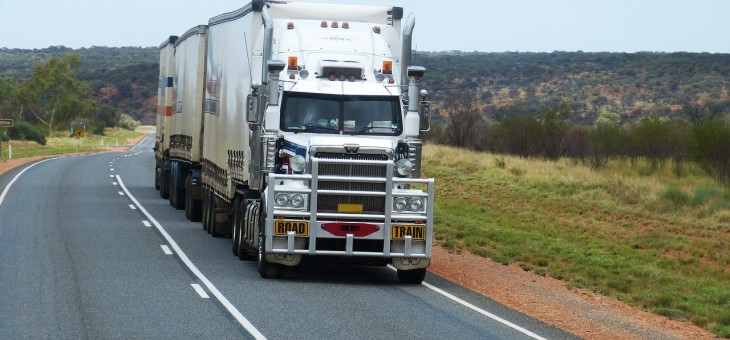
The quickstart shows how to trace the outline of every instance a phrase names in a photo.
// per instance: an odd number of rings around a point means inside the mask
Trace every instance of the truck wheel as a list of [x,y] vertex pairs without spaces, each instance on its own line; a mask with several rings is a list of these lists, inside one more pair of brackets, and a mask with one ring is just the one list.
[[176,183],[179,183],[178,179],[184,175],[180,171],[176,171],[171,186],[174,190],[173,192],[175,196],[173,202],[173,207],[178,210],[181,210],[185,208],[185,204],[186,194],[185,189],[176,187]]
[[204,189],[202,207],[202,222],[203,230],[207,232],[208,228],[209,218],[209,211],[208,207],[209,205],[209,201],[208,188]]
[[169,186],[170,182],[169,178],[170,176],[170,172],[169,170],[165,171],[164,169],[161,169],[160,186],[160,194],[161,198],[166,199],[170,198],[169,197]]
[[190,220],[191,218],[191,196],[190,194],[191,190],[190,185],[191,187],[191,177],[189,174],[187,177],[186,175],[185,186],[185,214],[186,218]]
[[425,277],[426,271],[426,267],[421,269],[403,270],[397,270],[397,275],[400,282],[408,284],[421,284]]
[[238,244],[237,243],[238,251],[238,256],[239,260],[250,261],[254,260],[257,258],[255,249],[250,248],[249,242],[245,239],[246,235],[247,226],[248,220],[247,221],[246,216],[250,203],[249,199],[242,199],[240,207],[240,212],[238,221],[239,225]]
[[155,188],[156,190],[160,190],[160,168],[156,167],[155,170]]
[[200,200],[193,199],[191,198],[190,216],[190,220],[194,222],[198,222],[201,221],[202,217],[202,206],[201,208],[202,201]]
[[211,195],[210,203],[210,220],[209,231],[212,237],[218,238],[224,236],[225,234],[221,232],[221,224],[218,220],[216,211],[217,209],[217,199],[215,195]]
[[241,206],[242,200],[240,196],[236,196],[233,206],[233,222],[232,235],[231,240],[232,238],[232,251],[234,256],[237,256],[239,253],[240,228],[241,222],[240,224],[241,217],[240,219],[241,213]]
[[177,189],[175,184],[176,172],[175,170],[174,172],[174,167],[171,166],[171,171],[170,171],[168,188],[169,192],[168,198],[169,202],[172,207],[176,208]]
[[265,244],[264,240],[263,233],[259,233],[258,243],[259,241],[258,250],[258,264],[257,268],[259,273],[262,278],[281,278],[284,273],[284,268],[281,264],[267,263],[265,256]]

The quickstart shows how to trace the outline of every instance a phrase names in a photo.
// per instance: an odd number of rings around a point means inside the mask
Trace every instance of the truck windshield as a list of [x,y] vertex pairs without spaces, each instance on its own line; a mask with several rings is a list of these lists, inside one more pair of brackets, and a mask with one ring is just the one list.
[[341,96],[291,92],[285,94],[282,103],[281,131],[300,132],[364,135],[400,135],[402,131],[402,125],[399,104],[399,98],[395,96]]

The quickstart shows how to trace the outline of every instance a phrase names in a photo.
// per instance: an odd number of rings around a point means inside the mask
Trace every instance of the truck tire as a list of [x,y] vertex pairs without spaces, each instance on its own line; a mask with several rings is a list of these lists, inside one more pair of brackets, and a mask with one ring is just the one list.
[[168,188],[169,192],[168,199],[169,202],[172,207],[176,207],[176,203],[175,201],[177,197],[176,191],[177,191],[175,184],[175,176],[176,178],[175,172],[173,167],[171,165],[171,169],[170,171]]
[[426,271],[426,267],[421,269],[403,270],[397,270],[397,275],[400,282],[408,284],[421,284],[425,277]]
[[208,228],[209,220],[209,192],[207,188],[205,188],[204,191],[203,195],[202,210],[202,222],[203,230],[207,232]]
[[216,238],[221,237],[225,235],[221,230],[221,224],[218,220],[216,211],[217,209],[217,199],[215,195],[211,195],[210,204],[210,217],[209,232],[211,236]]
[[162,169],[159,171],[161,172],[160,177],[160,194],[161,198],[165,199],[169,199],[169,190],[170,178],[169,180],[170,175],[170,171],[169,170],[165,171],[166,170]]
[[189,212],[185,213],[192,222],[197,222],[201,221],[202,214],[202,210],[201,205],[202,204],[201,200],[194,199],[192,195],[192,174],[189,174],[186,180],[186,191],[185,193],[186,201],[189,205]]
[[241,210],[242,200],[240,196],[236,196],[233,206],[233,219],[232,238],[231,236],[232,242],[232,252],[234,256],[238,256],[239,252],[240,236],[241,214]]
[[246,237],[246,233],[248,220],[246,219],[246,215],[249,207],[251,204],[249,199],[244,198],[241,202],[240,208],[239,223],[238,248],[238,256],[239,260],[250,261],[257,259],[257,249],[252,248],[250,245],[252,243],[245,239]]
[[188,220],[191,220],[191,202],[192,198],[191,193],[191,175],[187,175],[185,181],[185,215]]
[[[186,191],[182,188],[178,188],[176,183],[180,183],[184,174],[181,172],[179,166],[175,172],[174,170],[174,176],[171,176],[172,178],[171,188],[173,189],[171,194],[171,202],[173,207],[178,210],[181,210],[185,208],[185,201],[186,195],[185,197]],[[174,194],[174,199],[172,196]]]
[[280,278],[284,275],[285,267],[279,264],[268,263],[264,255],[265,253],[265,246],[264,237],[263,233],[259,233],[258,244],[258,255],[257,259],[258,261],[257,268],[259,273],[262,278]]
[[155,170],[155,188],[156,190],[160,190],[160,171],[161,171],[159,167],[156,167]]

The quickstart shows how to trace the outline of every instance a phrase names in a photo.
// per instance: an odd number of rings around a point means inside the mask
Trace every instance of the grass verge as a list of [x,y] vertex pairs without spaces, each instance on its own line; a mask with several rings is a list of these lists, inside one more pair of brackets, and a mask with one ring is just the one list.
[[[130,145],[135,138],[150,133],[150,127],[141,127],[135,131],[131,131],[117,128],[110,129],[106,129],[104,135],[96,135],[88,134],[82,138],[70,137],[66,136],[62,137],[47,138],[47,145],[40,145],[32,141],[12,141],[12,158],[15,159],[28,157],[52,155],[65,154],[79,152],[94,152],[107,151],[113,148],[120,146]],[[9,154],[9,142],[3,142],[0,146],[0,162],[8,160]]]
[[687,320],[725,337],[730,337],[730,190],[719,187],[697,167],[686,163],[680,178],[670,166],[647,173],[648,164],[612,161],[606,169],[594,170],[567,160],[550,162],[472,152],[441,146],[427,145],[424,149],[423,175],[436,178],[435,228],[436,240],[440,245],[456,251],[467,250],[505,264],[516,263],[526,270],[564,280],[572,287],[584,287],[671,318]]

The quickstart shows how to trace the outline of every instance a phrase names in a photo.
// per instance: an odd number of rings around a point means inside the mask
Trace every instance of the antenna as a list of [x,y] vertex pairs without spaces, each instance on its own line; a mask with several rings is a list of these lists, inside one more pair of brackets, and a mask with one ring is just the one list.
[[244,34],[244,42],[246,49],[246,54],[247,62],[249,70],[249,83],[252,84],[253,84],[251,67],[251,63],[249,57],[250,53],[249,52],[247,41],[247,36],[245,31]]

